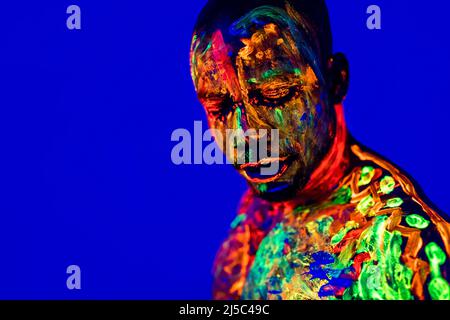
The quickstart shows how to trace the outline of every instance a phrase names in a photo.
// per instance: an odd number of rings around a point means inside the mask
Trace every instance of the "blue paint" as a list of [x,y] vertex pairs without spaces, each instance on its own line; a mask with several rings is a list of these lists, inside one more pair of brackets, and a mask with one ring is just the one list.
[[277,192],[285,189],[290,186],[286,185],[288,184],[282,183],[284,184],[280,184],[275,187],[272,188],[267,191],[269,192]]
[[329,278],[328,273],[328,269],[323,266],[328,265],[334,263],[335,259],[333,255],[327,252],[319,252],[312,254],[312,258],[314,259],[314,262],[310,264],[310,269],[308,273],[312,275],[312,279],[317,279],[315,278],[328,280]]
[[318,293],[320,297],[335,296],[337,292],[343,289],[347,288],[352,285],[353,281],[348,275],[353,269],[352,267],[347,268],[343,269],[335,269],[331,267],[324,267],[330,265],[335,262],[335,257],[333,254],[326,252],[319,252],[312,254],[314,262],[310,264],[310,269],[309,274],[311,274],[313,279],[317,279],[328,280],[328,283],[321,287]]
[[322,252],[317,252],[312,254],[312,258],[316,261],[314,263],[321,265],[327,265],[335,262],[335,258],[333,254],[329,253],[330,252],[320,251]]
[[307,119],[307,114],[305,113],[303,113],[302,117],[300,119],[301,122],[305,122]]
[[304,132],[305,131],[307,126],[306,121],[307,123],[307,115],[308,114],[304,113],[303,114],[299,119],[300,123],[299,123],[298,127],[297,127],[300,132]]
[[318,116],[321,116],[322,112],[322,106],[320,103],[316,105],[316,112]]

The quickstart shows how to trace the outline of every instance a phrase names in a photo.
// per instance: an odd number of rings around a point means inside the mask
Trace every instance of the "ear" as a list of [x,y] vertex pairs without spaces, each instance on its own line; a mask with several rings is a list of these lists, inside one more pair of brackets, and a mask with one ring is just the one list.
[[349,65],[345,55],[341,53],[337,53],[332,56],[328,61],[328,70],[329,92],[329,96],[333,104],[341,104],[347,94],[349,83]]

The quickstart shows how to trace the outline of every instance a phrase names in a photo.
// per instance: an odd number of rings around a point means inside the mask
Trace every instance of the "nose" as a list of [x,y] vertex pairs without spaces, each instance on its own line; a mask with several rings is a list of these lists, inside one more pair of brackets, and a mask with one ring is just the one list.
[[[259,144],[262,139],[267,143],[271,143],[270,130],[271,129],[267,128],[250,127],[248,115],[244,104],[236,104],[234,108],[231,125],[228,127],[234,130],[242,130],[243,135],[241,139],[239,139],[235,145],[235,147],[243,145],[246,147],[252,146],[254,141]],[[258,150],[253,150],[254,153]],[[240,136],[240,134],[237,135]]]

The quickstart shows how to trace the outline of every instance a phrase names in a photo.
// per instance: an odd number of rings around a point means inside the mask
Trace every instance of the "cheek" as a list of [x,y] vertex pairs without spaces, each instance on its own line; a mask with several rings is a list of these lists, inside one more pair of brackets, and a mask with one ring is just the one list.
[[[233,148],[234,144],[233,135],[236,131],[235,125],[235,121],[233,116],[225,117],[225,120],[211,119],[209,122],[209,128],[213,131],[213,135],[217,144],[224,154],[229,150],[230,152],[229,148]],[[227,140],[231,137],[232,140],[229,141]]]
[[212,116],[208,118],[208,125],[214,139],[217,144],[222,151],[225,150],[225,145],[226,129],[223,122],[216,119],[216,118]]
[[297,99],[289,103],[282,108],[278,108],[271,110],[270,114],[271,120],[274,126],[280,130],[280,136],[283,136],[293,138],[298,137],[305,132],[308,127],[308,120],[310,116],[310,110],[306,107],[305,103],[301,99]]
[[304,107],[309,103],[313,103],[311,101],[303,103],[298,102],[280,111],[274,111],[272,116],[275,122],[277,118],[283,119],[283,124],[280,126],[276,125],[280,130],[280,147],[285,150],[294,152],[303,152],[303,150],[310,147],[310,146],[320,144],[320,142],[327,134],[328,122],[328,118],[324,112],[324,108],[322,103],[319,103],[311,107]]

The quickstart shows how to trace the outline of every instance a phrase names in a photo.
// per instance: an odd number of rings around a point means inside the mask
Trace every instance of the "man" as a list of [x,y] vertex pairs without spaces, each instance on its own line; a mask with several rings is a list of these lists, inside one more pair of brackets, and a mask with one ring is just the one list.
[[[210,0],[199,16],[192,41],[191,60],[192,76],[198,96],[207,113],[210,127],[223,134],[228,129],[279,129],[279,157],[234,165],[252,187],[245,195],[229,236],[220,249],[215,263],[214,299],[450,299],[449,275],[450,225],[439,213],[424,201],[409,178],[392,164],[359,144],[347,133],[342,104],[347,92],[349,74],[346,58],[341,54],[332,54],[331,32],[325,2],[317,0]],[[279,170],[269,177],[257,173],[268,161],[279,161]],[[218,144],[225,150],[223,143]]]

